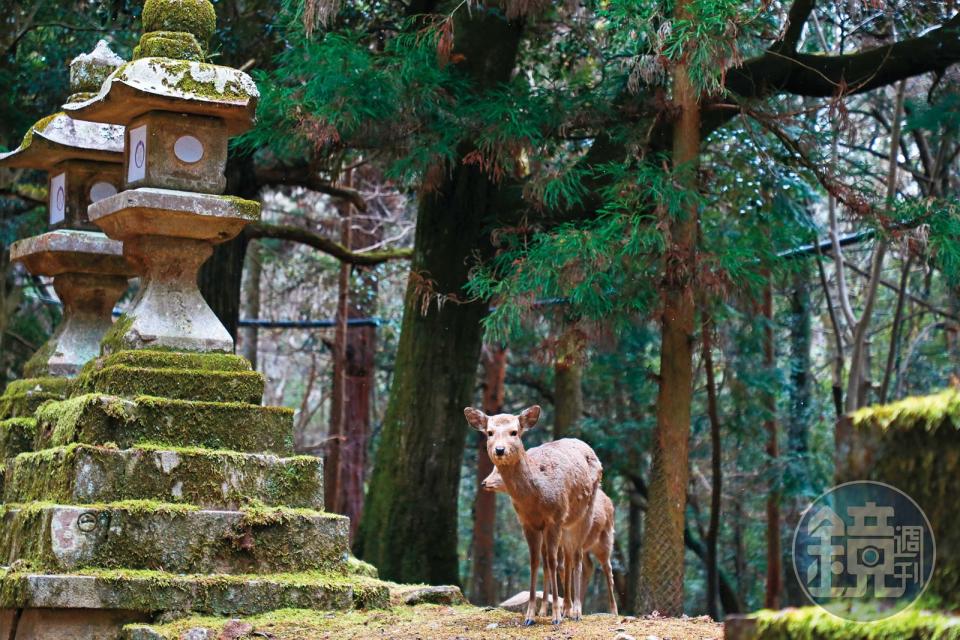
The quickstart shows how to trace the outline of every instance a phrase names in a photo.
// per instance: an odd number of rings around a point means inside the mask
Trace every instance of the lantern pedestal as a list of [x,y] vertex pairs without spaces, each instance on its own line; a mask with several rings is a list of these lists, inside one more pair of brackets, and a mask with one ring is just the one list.
[[31,274],[53,277],[54,287],[64,306],[64,317],[52,337],[25,366],[25,374],[29,377],[64,377],[77,375],[86,363],[99,355],[101,338],[112,327],[112,309],[126,290],[132,270],[122,254],[122,245],[106,238],[102,233],[66,230],[60,230],[18,241],[11,248],[11,260],[22,262]]
[[259,218],[260,203],[229,197],[147,188],[126,191],[96,203],[89,210],[90,218],[111,237],[123,241],[127,257],[137,265],[142,276],[141,289],[132,309],[120,319],[103,342],[103,352],[111,353],[126,349],[165,349],[200,352],[230,352],[233,348],[233,339],[202,297],[197,284],[198,270],[212,253],[214,245],[235,237],[245,225]]

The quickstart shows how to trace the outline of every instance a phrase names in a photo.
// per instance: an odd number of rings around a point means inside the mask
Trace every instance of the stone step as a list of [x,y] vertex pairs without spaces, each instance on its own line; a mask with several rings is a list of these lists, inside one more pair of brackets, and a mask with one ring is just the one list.
[[0,421],[0,464],[4,464],[6,460],[22,453],[32,451],[36,433],[36,420],[32,418],[13,418],[6,420]]
[[32,417],[37,408],[46,401],[60,399],[66,396],[72,381],[64,378],[51,378],[32,378],[14,381],[8,384],[4,392],[0,397],[0,420],[4,420],[18,417]]
[[[286,608],[322,610],[347,610],[357,608],[381,608],[389,606],[389,590],[386,584],[374,579],[334,572],[269,575],[187,575],[150,571],[84,571],[73,574],[60,575],[8,572],[0,578],[0,637],[9,637],[9,630],[4,627],[5,612],[22,609],[18,629],[25,631],[19,637],[85,640],[104,636],[78,634],[93,627],[98,615],[103,629],[117,633],[124,624],[152,619],[157,610],[229,617],[251,616]],[[149,626],[127,627],[122,638],[140,638]],[[35,623],[37,635],[28,635],[31,625]]]
[[88,394],[45,405],[37,412],[38,428],[35,451],[77,443],[101,445],[111,443],[123,449],[140,444],[167,445],[174,447],[199,447],[255,453],[273,453],[287,456],[293,453],[293,410],[281,407],[264,407],[252,404],[190,401],[142,396],[129,400],[102,394]]
[[229,372],[238,372],[251,371],[251,364],[243,357],[231,354],[178,352],[150,350],[124,350],[93,360],[85,369],[82,376],[97,370],[113,366],[126,366],[139,368],[194,370]]
[[323,468],[321,459],[310,456],[282,458],[273,455],[240,453],[205,449],[143,447],[121,450],[114,448],[75,444],[22,455],[8,462],[3,497],[4,502],[21,503],[44,501],[66,504],[84,504],[130,500],[154,500],[171,503],[185,503],[208,509],[238,509],[252,500],[266,505],[316,509],[323,509]]
[[91,567],[160,570],[176,573],[264,573],[306,571],[339,571],[344,569],[348,552],[349,520],[342,516],[304,509],[251,508],[240,511],[202,510],[184,505],[137,501],[101,505],[71,506],[42,503],[4,505],[0,531],[0,562],[9,566],[20,561],[35,571],[63,573]]
[[91,372],[82,382],[85,391],[102,393],[130,398],[143,395],[173,399],[218,402],[237,402],[259,405],[263,397],[265,382],[262,374],[252,371],[215,371],[168,368],[161,369],[120,365],[112,365]]

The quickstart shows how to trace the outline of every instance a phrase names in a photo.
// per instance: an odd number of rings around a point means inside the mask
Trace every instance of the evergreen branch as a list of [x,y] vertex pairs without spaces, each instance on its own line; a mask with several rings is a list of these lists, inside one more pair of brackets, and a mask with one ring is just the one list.
[[357,266],[375,266],[391,260],[412,258],[413,249],[400,249],[362,253],[356,252],[335,241],[315,232],[295,226],[264,223],[255,223],[246,227],[244,233],[248,239],[259,239],[268,238],[299,243],[314,248],[335,258],[342,262]]

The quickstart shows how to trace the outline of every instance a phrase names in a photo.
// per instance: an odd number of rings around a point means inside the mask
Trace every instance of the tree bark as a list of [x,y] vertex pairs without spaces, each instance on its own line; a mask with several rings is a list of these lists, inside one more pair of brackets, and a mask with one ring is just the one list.
[[[425,185],[420,199],[412,267],[404,304],[404,316],[391,391],[363,518],[355,545],[357,554],[379,567],[382,578],[406,582],[458,583],[457,506],[461,464],[468,429],[462,411],[472,398],[482,339],[481,321],[488,309],[487,301],[465,301],[460,298],[471,271],[468,256],[490,257],[492,251],[488,230],[496,221],[505,186],[494,181],[475,164],[465,165],[461,160],[475,148],[464,143],[454,167],[435,185]],[[455,54],[464,56],[458,67],[480,91],[507,81],[514,67],[522,31],[521,23],[506,21],[499,13],[479,11],[457,13]]]
[[[494,467],[487,452],[485,438],[477,433],[477,490],[474,508],[472,556],[472,603],[480,605],[495,605],[498,601],[498,592],[493,573],[494,553],[494,536],[496,520],[496,494],[482,490],[481,482],[492,472]],[[482,361],[484,377],[482,410],[488,415],[495,415],[503,412],[508,352],[506,348],[498,345],[488,345],[483,349]]]
[[554,439],[559,439],[567,437],[579,437],[579,422],[582,416],[583,408],[582,383],[582,364],[571,358],[558,358],[554,368],[555,403]]
[[719,574],[718,548],[721,506],[722,502],[722,456],[720,424],[712,349],[713,322],[705,316],[702,325],[702,343],[703,359],[707,382],[708,415],[710,420],[712,481],[711,492],[711,501],[708,530],[706,538],[707,598],[707,613],[716,620],[720,620],[720,611],[718,606]]
[[[331,408],[331,432],[327,442],[327,460],[325,466],[325,491],[328,509],[350,517],[351,540],[355,539],[363,513],[368,444],[371,416],[371,399],[374,386],[377,328],[372,326],[348,326],[349,319],[370,317],[376,313],[378,285],[370,267],[342,263],[341,268],[341,288],[343,292],[338,307],[338,323],[335,349],[333,401]],[[345,246],[357,251],[382,241],[382,227],[375,218],[366,217],[358,220],[346,215],[343,220],[342,240]],[[351,270],[356,282],[356,291],[350,292]],[[342,210],[348,210],[352,205],[345,202]]]
[[[765,599],[765,608],[779,609],[783,570],[782,572],[780,529],[780,501],[779,454],[778,431],[776,413],[776,394],[769,390],[764,395],[764,402],[767,414],[764,424],[768,439],[766,448],[771,475],[770,479],[771,485],[766,504],[767,528],[766,534],[767,550],[767,569]],[[764,333],[764,364],[769,375],[774,375],[776,366],[774,336],[773,298],[772,283],[768,272],[768,282],[764,289],[762,314],[765,322]]]
[[[680,615],[683,611],[684,545],[683,541],[688,470],[688,456],[693,375],[694,326],[695,322],[694,281],[698,212],[694,203],[682,216],[671,216],[662,290],[660,381],[656,410],[653,459],[646,523],[646,533],[641,562],[638,612],[647,613],[656,610],[665,615]],[[700,105],[685,60],[675,66],[673,84],[673,102],[679,113],[674,129],[672,162],[681,188],[697,191],[700,136]],[[678,0],[675,13],[678,18],[685,19],[690,0]]]

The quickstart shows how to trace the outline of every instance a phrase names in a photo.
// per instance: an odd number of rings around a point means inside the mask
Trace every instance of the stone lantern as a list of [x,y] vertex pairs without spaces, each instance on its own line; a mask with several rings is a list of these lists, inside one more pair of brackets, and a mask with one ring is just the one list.
[[140,292],[130,312],[120,318],[101,343],[101,355],[83,370],[67,399],[46,403],[37,410],[33,453],[24,453],[7,462],[0,516],[0,560],[11,568],[0,572],[0,637],[88,640],[119,637],[128,640],[162,637],[148,626],[186,612],[225,616],[248,615],[284,608],[346,609],[386,605],[389,586],[375,579],[375,569],[349,559],[349,520],[324,511],[322,459],[294,454],[293,410],[261,405],[265,379],[232,350],[232,339],[198,292],[197,271],[217,243],[229,240],[260,215],[260,204],[224,196],[227,138],[251,126],[258,95],[254,82],[243,72],[201,61],[217,19],[209,0],[147,0],[142,14],[146,31],[132,61],[113,72],[97,95],[64,108],[77,119],[126,126],[121,192],[90,205],[89,220],[120,241],[142,276]]
[[200,295],[197,283],[198,269],[211,254],[214,245],[235,237],[245,225],[260,218],[260,204],[224,195],[228,138],[251,127],[259,94],[253,79],[239,70],[200,62],[215,27],[216,14],[207,0],[147,0],[143,14],[145,32],[133,61],[123,66],[108,78],[98,95],[82,103],[67,105],[66,111],[77,118],[125,126],[123,192],[91,205],[89,217],[110,237],[124,242],[127,255],[139,265],[144,280],[136,303],[103,346],[105,354],[124,349],[160,348],[199,352],[232,352],[233,339]]
[[[49,177],[49,218],[50,232],[15,242],[10,251],[12,260],[22,263],[31,274],[52,277],[54,287],[64,306],[63,320],[51,338],[26,365],[25,372],[29,378],[74,376],[89,361],[99,354],[99,342],[112,324],[112,308],[127,288],[132,271],[122,254],[122,244],[109,239],[88,221],[87,212],[88,205],[117,193],[121,184],[123,127],[75,120],[62,112],[42,120],[32,127],[16,150],[0,156],[0,166],[46,171]],[[102,41],[93,53],[77,57],[71,65],[71,88],[75,96],[95,86],[123,62]]]

